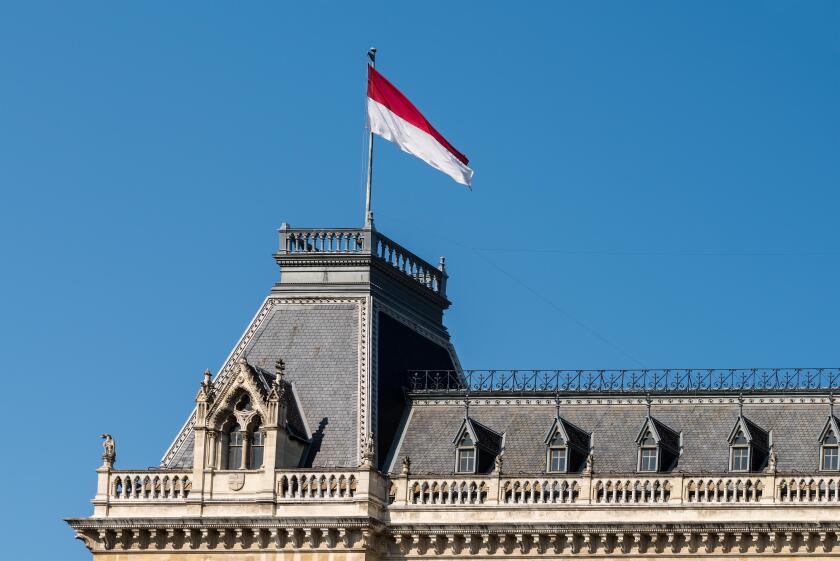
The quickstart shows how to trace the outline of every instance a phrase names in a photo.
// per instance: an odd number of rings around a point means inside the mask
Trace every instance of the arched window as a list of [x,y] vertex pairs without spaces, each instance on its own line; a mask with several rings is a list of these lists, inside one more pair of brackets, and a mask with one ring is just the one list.
[[840,467],[840,459],[838,445],[838,437],[833,427],[826,430],[821,442],[821,470],[832,471],[837,471]]
[[249,462],[248,467],[251,469],[258,469],[263,466],[265,434],[259,425],[256,425],[250,434],[249,447]]
[[227,460],[226,465],[227,469],[238,469],[242,468],[243,433],[238,423],[233,423],[227,433]]

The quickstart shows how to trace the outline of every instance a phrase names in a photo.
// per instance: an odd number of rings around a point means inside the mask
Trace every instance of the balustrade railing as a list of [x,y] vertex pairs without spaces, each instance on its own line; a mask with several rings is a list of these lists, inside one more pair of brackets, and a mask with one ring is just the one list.
[[112,476],[109,495],[112,500],[148,500],[161,501],[183,499],[188,497],[192,488],[192,483],[189,473],[175,472],[135,472],[113,471]]
[[821,477],[819,478],[784,478],[777,484],[778,492],[777,496],[779,501],[785,503],[822,503],[827,502],[840,503],[840,479],[833,477]]
[[409,487],[408,500],[409,504],[430,505],[480,505],[485,503],[489,489],[488,481],[481,479],[423,479],[421,480],[409,480]]
[[599,504],[633,504],[664,503],[668,502],[671,496],[672,484],[667,478],[631,478],[629,479],[598,479],[593,482],[593,502]]
[[711,478],[696,478],[687,479],[684,483],[687,503],[755,503],[760,502],[765,492],[765,484],[761,477]]
[[569,504],[577,502],[580,490],[580,484],[574,479],[558,479],[518,478],[516,479],[505,479],[501,488],[500,502],[506,504]]
[[389,265],[394,269],[435,293],[445,297],[446,281],[447,277],[442,260],[437,268],[382,234],[372,229],[346,228],[317,229],[303,228],[292,228],[284,224],[280,229],[279,255],[369,255]]
[[[840,504],[840,477],[821,475],[762,474],[690,476],[675,474],[620,476],[579,475],[541,476],[502,476],[492,474],[469,477],[459,476],[392,476],[376,487],[384,495],[378,499],[394,505],[487,505],[585,505],[622,506],[664,504],[702,507],[745,504]],[[362,479],[360,471],[321,472],[309,470],[278,470],[274,475],[277,502],[353,501],[374,492],[367,476]],[[114,505],[145,501],[177,501],[187,499],[193,492],[192,472],[163,470],[135,471],[112,470],[103,481],[101,489],[107,489],[107,500]]]
[[353,472],[333,473],[319,473],[301,472],[299,473],[283,473],[277,475],[277,494],[278,500],[298,501],[303,500],[344,500],[353,498],[357,493],[357,476]]

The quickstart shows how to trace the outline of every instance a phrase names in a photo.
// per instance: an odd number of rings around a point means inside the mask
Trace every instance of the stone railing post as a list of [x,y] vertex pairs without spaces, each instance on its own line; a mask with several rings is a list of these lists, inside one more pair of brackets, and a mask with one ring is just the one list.
[[108,516],[109,510],[111,491],[111,469],[109,465],[103,465],[96,469],[97,477],[97,492],[92,502],[94,506],[94,516]]
[[762,496],[759,502],[764,503],[774,503],[778,501],[777,495],[778,491],[777,486],[777,478],[775,473],[762,476],[758,480],[763,485]]
[[404,472],[397,477],[390,480],[393,484],[395,488],[395,492],[394,505],[404,505],[408,503],[408,473]]
[[376,254],[377,237],[377,233],[375,229],[372,225],[370,225],[363,228],[363,240],[362,253],[368,255],[372,255]]
[[668,502],[670,504],[682,504],[685,500],[685,495],[684,474],[679,474],[679,476],[670,478],[666,481],[671,485],[670,494]]
[[578,496],[578,502],[582,504],[592,504],[595,502],[593,496],[593,486],[592,484],[593,478],[592,474],[581,476],[580,483],[580,490]]
[[495,470],[488,483],[488,491],[485,504],[490,505],[496,505],[500,504],[502,495],[502,475],[501,470]]
[[388,501],[388,495],[387,478],[374,468],[361,466],[356,473],[357,481],[356,498],[361,501],[375,502],[386,505]]

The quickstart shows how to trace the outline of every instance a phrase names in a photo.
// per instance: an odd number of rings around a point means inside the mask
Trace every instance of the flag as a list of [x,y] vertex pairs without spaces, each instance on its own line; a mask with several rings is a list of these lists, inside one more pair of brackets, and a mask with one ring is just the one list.
[[450,176],[457,182],[470,187],[473,171],[468,166],[468,158],[456,149],[431,125],[414,105],[394,86],[371,66],[368,66],[368,85],[367,102],[368,124],[372,133],[376,134],[396,144],[400,149],[421,159],[436,169]]

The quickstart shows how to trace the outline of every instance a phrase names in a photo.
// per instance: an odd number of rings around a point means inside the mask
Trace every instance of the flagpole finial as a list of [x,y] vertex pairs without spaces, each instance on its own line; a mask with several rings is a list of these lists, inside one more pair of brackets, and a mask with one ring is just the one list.
[[371,62],[371,64],[375,65],[375,60],[377,49],[374,47],[372,47],[368,50],[367,55],[368,57]]

